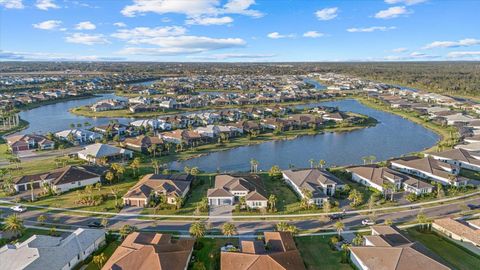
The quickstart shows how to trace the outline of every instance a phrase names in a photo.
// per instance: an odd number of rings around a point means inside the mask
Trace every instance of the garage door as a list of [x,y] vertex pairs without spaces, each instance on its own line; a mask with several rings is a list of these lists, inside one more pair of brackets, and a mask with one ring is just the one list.
[[220,205],[231,205],[231,199],[221,199]]
[[25,185],[20,185],[18,186],[19,190],[20,191],[25,191],[26,190]]

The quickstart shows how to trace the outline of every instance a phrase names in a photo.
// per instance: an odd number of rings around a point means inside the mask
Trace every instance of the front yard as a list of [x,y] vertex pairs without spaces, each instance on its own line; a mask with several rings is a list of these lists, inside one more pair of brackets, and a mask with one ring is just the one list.
[[462,247],[456,244],[452,241],[440,235],[435,232],[427,231],[420,231],[415,228],[410,229],[406,230],[408,236],[413,240],[418,241],[445,260],[447,264],[455,269],[462,270],[478,269],[480,262],[480,257],[476,255]]

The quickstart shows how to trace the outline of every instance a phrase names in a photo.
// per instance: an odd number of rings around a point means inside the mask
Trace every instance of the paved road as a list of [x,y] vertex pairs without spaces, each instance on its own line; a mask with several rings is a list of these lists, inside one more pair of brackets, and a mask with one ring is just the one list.
[[[463,204],[480,204],[480,198],[471,198],[461,202],[451,202],[446,204],[422,208],[401,210],[389,213],[381,213],[377,214],[377,223],[383,223],[386,219],[390,219],[395,223],[402,223],[415,221],[417,214],[421,211],[428,217],[432,218],[449,216],[461,213]],[[132,217],[118,216],[108,218],[109,222],[109,228],[117,229],[126,224],[130,224],[142,230],[163,231],[178,231],[186,234],[192,221],[179,221],[163,220],[141,219]],[[30,210],[20,215],[28,225],[37,225],[36,219],[39,215],[43,214],[48,217],[46,222],[50,225],[80,227],[86,227],[88,223],[94,220],[101,220],[98,218],[88,217],[71,214],[53,213],[47,213],[37,210]],[[252,234],[256,231],[268,230],[272,230],[279,220],[258,220],[233,220],[238,232],[243,235]],[[307,220],[292,220],[288,222],[295,225],[301,230],[319,231],[332,229],[334,222],[329,220],[325,217],[314,217]],[[351,214],[342,220],[346,227],[345,229],[362,227],[361,221],[369,216],[362,214]],[[222,222],[209,222],[210,227],[218,230]],[[12,213],[6,206],[0,206],[8,209],[4,211],[4,215]]]

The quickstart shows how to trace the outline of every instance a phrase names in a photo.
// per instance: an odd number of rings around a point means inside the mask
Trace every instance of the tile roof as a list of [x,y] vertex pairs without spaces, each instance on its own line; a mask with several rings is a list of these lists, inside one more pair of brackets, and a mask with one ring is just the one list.
[[314,198],[321,197],[325,197],[324,193],[319,189],[318,185],[342,185],[343,183],[340,179],[325,170],[321,169],[298,169],[294,170],[288,170],[282,171],[293,183],[301,189],[305,188],[311,191]]
[[181,196],[190,185],[193,179],[192,175],[182,174],[174,175],[148,174],[141,178],[138,183],[133,186],[123,197],[126,198],[148,198],[152,192],[174,196]]
[[440,219],[434,220],[434,224],[435,224],[454,234],[459,235],[459,236],[468,240],[476,244],[476,245],[480,245],[480,230],[477,229],[469,226],[459,221],[455,220],[451,218],[442,218],[444,219]]

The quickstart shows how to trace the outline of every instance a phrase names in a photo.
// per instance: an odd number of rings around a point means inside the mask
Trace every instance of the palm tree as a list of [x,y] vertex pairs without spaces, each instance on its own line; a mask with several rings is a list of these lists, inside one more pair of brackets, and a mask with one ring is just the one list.
[[376,160],[376,156],[372,155],[368,157],[371,164]]
[[302,207],[305,209],[309,209],[311,204],[311,200],[313,195],[311,191],[305,188],[301,190],[303,195],[301,202]]
[[365,156],[361,158],[363,162],[364,165],[366,165],[366,164],[369,159],[369,157]]
[[136,174],[140,166],[141,162],[140,158],[138,157],[134,158],[134,159],[130,165],[130,166],[132,169],[134,173],[134,176],[136,176]]
[[250,161],[251,168],[251,172],[254,173],[258,172],[257,171],[258,165],[258,161],[252,158]]
[[326,164],[326,161],[322,159],[322,160],[319,161],[319,165],[322,170]]
[[157,149],[157,145],[156,144],[152,144],[148,149],[148,152],[154,155],[153,156],[155,159]]
[[184,202],[184,198],[180,196],[175,196],[175,206],[177,210],[181,208]]
[[197,222],[193,222],[195,223],[192,223],[189,229],[189,231],[190,235],[196,238],[202,237],[205,235],[206,231],[206,227],[204,223]]
[[234,224],[228,222],[223,224],[221,229],[223,234],[223,235],[227,236],[231,236],[236,234],[237,233],[236,228]]
[[122,165],[118,163],[113,163],[111,167],[116,173],[119,180],[120,180],[122,175],[123,175],[124,172],[125,174],[125,167]]
[[353,237],[352,244],[356,246],[361,246],[363,243],[363,237],[359,234],[358,233],[355,237],[354,239]]
[[193,167],[190,169],[190,173],[196,180],[196,176],[199,174],[199,170],[198,167]]
[[137,230],[138,229],[134,226],[128,225],[130,224],[125,224],[120,228],[119,233],[123,239],[131,233]]
[[114,178],[114,174],[110,171],[108,171],[105,176],[105,178],[111,185],[113,182]]
[[16,214],[12,214],[5,219],[3,228],[5,229],[3,230],[10,232],[15,235],[20,236],[21,236],[25,228],[24,229],[23,220]]
[[105,263],[107,259],[105,255],[103,254],[105,253],[100,253],[99,255],[95,255],[92,260],[94,264],[99,268],[97,269],[101,269],[104,264]]
[[341,236],[341,231],[342,233],[345,227],[344,223],[340,222],[342,221],[337,221],[334,225],[334,227],[338,234],[338,236]]
[[310,168],[313,168],[314,166],[315,160],[313,159],[311,159],[309,160],[310,164]]
[[152,161],[152,167],[154,168],[154,172],[155,174],[159,174],[160,165],[158,160],[154,159]]
[[272,212],[276,212],[276,207],[277,197],[273,194],[271,194],[268,199],[268,203],[270,211]]

